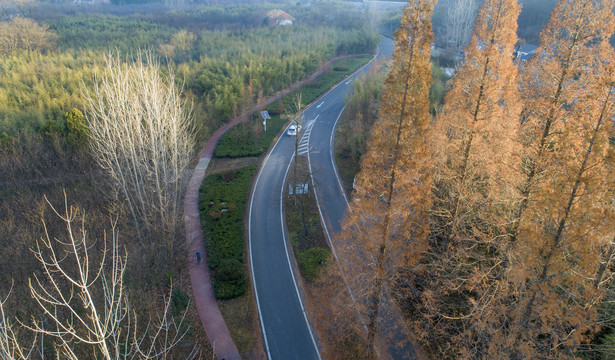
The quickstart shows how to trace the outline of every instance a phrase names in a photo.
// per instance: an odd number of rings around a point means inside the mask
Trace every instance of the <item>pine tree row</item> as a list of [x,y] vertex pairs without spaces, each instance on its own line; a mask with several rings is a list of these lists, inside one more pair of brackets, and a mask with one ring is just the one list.
[[404,309],[412,331],[439,358],[576,358],[604,326],[609,326],[608,302],[613,301],[613,257],[615,250],[615,149],[613,145],[615,108],[615,52],[608,42],[615,29],[614,0],[559,0],[542,35],[536,56],[526,63],[515,63],[513,57],[520,6],[516,0],[485,0],[479,12],[465,60],[454,77],[441,112],[433,118],[429,112],[431,17],[435,0],[410,0],[394,38],[396,47],[383,94],[381,111],[362,163],[351,211],[345,220],[343,236],[349,243],[346,270],[356,273],[351,286],[356,291],[369,346],[387,329],[376,324],[390,321],[391,298]]

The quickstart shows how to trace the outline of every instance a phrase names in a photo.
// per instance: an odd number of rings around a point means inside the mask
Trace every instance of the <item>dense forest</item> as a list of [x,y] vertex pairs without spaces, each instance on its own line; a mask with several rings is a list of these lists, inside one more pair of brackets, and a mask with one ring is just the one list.
[[[211,358],[211,349],[190,300],[181,200],[189,164],[194,161],[194,153],[215,130],[256,103],[310,75],[330,58],[351,54],[372,54],[379,37],[365,15],[332,2],[309,6],[294,3],[266,4],[257,1],[229,6],[221,0],[173,7],[164,3],[120,5],[19,1],[0,3],[0,115],[0,247],[5,254],[0,259],[2,317],[17,330],[19,321],[41,332],[33,358],[62,355],[83,358],[124,350],[139,358],[141,352],[164,350],[164,355],[173,358]],[[68,333],[54,332],[54,313],[77,320],[94,309],[117,316],[118,326],[108,329],[117,342],[91,348]],[[280,26],[267,15],[273,8],[282,8],[296,19],[293,26]],[[73,288],[78,294],[62,305],[53,302],[53,297]],[[178,330],[157,338],[147,331],[147,323],[151,332],[163,327]],[[91,274],[91,283],[70,286],[81,274]],[[118,333],[142,337],[140,342],[125,344]],[[16,332],[24,345],[31,340],[26,330]],[[50,251],[69,254],[64,260],[52,257]],[[98,309],[96,301],[110,297],[114,299]],[[79,265],[85,256],[92,262],[86,267]],[[87,328],[76,327],[78,334],[87,334]],[[100,332],[87,335],[100,339]],[[62,268],[67,276],[57,276]],[[183,345],[170,349],[170,343]],[[78,299],[93,299],[82,304]]]
[[[433,38],[430,19],[434,16],[434,0],[412,0],[404,11],[395,38],[396,47],[382,93],[380,110],[366,147],[353,196],[352,210],[347,216],[341,237],[348,242],[344,268],[355,277],[350,289],[356,289],[357,324],[367,328],[366,345],[368,356],[375,358],[377,339],[392,336],[391,306],[399,306],[405,313],[408,327],[434,358],[518,359],[613,358],[613,241],[614,97],[614,49],[610,43],[615,27],[613,0],[558,0],[537,39],[538,53],[529,61],[514,59],[514,49],[520,40],[521,8],[517,0],[485,0],[479,8],[465,56],[448,86],[443,106],[433,117],[429,105],[430,71],[428,50]],[[525,5],[544,11],[536,2],[527,1]]]

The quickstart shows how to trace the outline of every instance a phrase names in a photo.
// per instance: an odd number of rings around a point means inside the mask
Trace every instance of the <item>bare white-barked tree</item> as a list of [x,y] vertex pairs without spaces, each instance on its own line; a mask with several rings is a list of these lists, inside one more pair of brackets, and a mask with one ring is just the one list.
[[[89,237],[86,228],[85,215],[76,208],[69,205],[65,198],[64,210],[59,211],[50,204],[51,210],[62,220],[65,230],[60,237],[51,236],[44,221],[44,234],[37,243],[33,253],[42,267],[42,275],[34,275],[29,285],[31,295],[42,311],[45,321],[33,317],[30,324],[13,321],[8,317],[5,308],[6,299],[0,301],[0,359],[19,360],[44,358],[44,350],[36,350],[36,337],[26,345],[22,345],[23,339],[18,337],[16,329],[28,329],[41,340],[45,338],[48,345],[52,341],[57,358],[76,360],[86,358],[111,360],[128,359],[150,360],[170,358],[172,349],[184,339],[190,328],[184,321],[186,313],[176,318],[171,315],[171,291],[165,298],[156,318],[138,327],[138,315],[131,309],[124,282],[127,257],[119,244],[116,222],[111,222],[111,229],[104,237],[104,247],[95,247],[96,240]],[[182,351],[182,358],[193,359],[198,356],[197,347]]]
[[444,31],[448,50],[452,50],[454,55],[462,52],[471,39],[473,27],[478,12],[479,2],[478,0],[449,0],[445,18]]
[[116,190],[116,199],[126,203],[134,219],[142,242],[145,237],[143,233],[149,233],[153,230],[166,234],[168,250],[172,249],[172,235],[179,224],[180,203],[185,177],[185,171],[190,161],[194,142],[194,130],[191,120],[191,111],[187,109],[181,97],[181,92],[176,85],[173,71],[170,66],[163,77],[160,62],[150,53],[138,54],[135,59],[122,62],[117,55],[107,55],[105,71],[95,77],[92,91],[85,90],[86,108],[85,114],[91,135],[91,148],[94,157]]

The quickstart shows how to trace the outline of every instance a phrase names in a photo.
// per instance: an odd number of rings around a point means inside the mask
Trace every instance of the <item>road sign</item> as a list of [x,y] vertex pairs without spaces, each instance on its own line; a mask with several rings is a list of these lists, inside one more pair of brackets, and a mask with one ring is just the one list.
[[302,184],[292,184],[288,184],[289,190],[289,195],[293,195],[297,194],[297,195],[301,194],[305,194],[309,193],[309,186],[306,182]]
[[263,119],[264,131],[267,131],[267,127],[266,123],[267,119],[271,119],[270,114],[269,116],[268,111],[264,110],[266,111],[261,111],[260,114]]

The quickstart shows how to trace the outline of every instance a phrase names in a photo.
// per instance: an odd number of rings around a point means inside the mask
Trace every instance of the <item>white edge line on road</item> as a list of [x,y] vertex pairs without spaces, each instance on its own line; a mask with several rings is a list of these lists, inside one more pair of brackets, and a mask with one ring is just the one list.
[[346,107],[346,104],[339,113],[333,126],[333,130],[330,137],[330,158],[331,162],[337,181],[339,187],[346,203],[347,209],[351,211],[348,200],[339,175],[335,161],[334,152],[334,140],[338,123]]
[[289,171],[294,159],[295,159],[295,155],[293,154],[285,172],[284,179],[280,192],[280,219],[282,227],[282,232],[286,254],[287,259],[289,267],[297,295],[309,333],[312,341],[315,348],[318,359],[321,359],[320,352],[310,325],[303,303],[298,287],[294,273],[287,244],[286,229],[286,225],[284,215],[284,205],[283,207],[284,190],[287,183],[286,181]]
[[[271,359],[271,356],[268,343],[265,327],[259,300],[257,287],[254,275],[253,264],[251,233],[251,224],[253,203],[255,191],[254,190],[257,186],[263,169],[273,151],[278,144],[290,124],[285,129],[265,158],[258,172],[256,180],[252,189],[252,193],[250,197],[248,224],[248,239],[249,255],[251,275],[257,306],[260,323],[268,359]],[[304,310],[304,317],[308,325],[308,328],[313,341],[316,348],[319,359],[321,359],[319,351],[314,339],[311,328],[308,321]],[[351,76],[356,74],[373,62],[373,59],[352,74]],[[330,89],[324,94],[321,97],[325,96],[343,83],[342,81]],[[321,219],[324,225],[324,221],[318,200],[317,202]],[[308,152],[308,163],[310,167],[310,175],[311,173],[311,165],[309,159],[309,150]],[[303,303],[300,296],[299,301],[303,310]],[[294,273],[291,266],[291,273],[295,282]],[[330,237],[327,230],[327,237],[331,243]],[[304,112],[313,106],[313,105],[305,109]],[[312,184],[314,187],[313,176],[312,178]],[[290,263],[287,250],[287,258]],[[316,120],[319,116],[318,114],[314,120]],[[298,292],[296,281],[295,286]],[[326,231],[326,225],[323,226]],[[285,232],[283,232],[284,238],[285,236]],[[290,163],[287,171],[288,172],[290,165]],[[337,255],[334,254],[337,260]],[[286,238],[285,240],[285,247],[286,245]],[[282,190],[284,189],[284,184]]]
[[[335,258],[337,263],[339,264],[339,259],[337,255],[336,251],[331,239],[330,233],[329,231],[323,215],[317,191],[314,184],[314,179],[311,164],[311,159],[309,151],[308,154],[308,164],[312,186],[316,200],[317,205],[321,222],[331,249]],[[340,272],[349,293],[353,301],[357,301],[356,300],[350,288],[349,284],[343,271],[340,265]],[[367,330],[366,325],[361,318],[364,328]],[[345,108],[345,105],[340,113],[341,114]]]
[[[317,190],[315,186],[311,163],[310,151],[307,153],[308,161],[308,165],[313,189],[321,222],[330,246],[337,263],[339,264],[339,260],[328,229],[321,208]],[[342,193],[346,203],[347,209],[351,211],[350,207],[335,164],[333,152],[333,146],[337,125],[341,116],[347,106],[345,104],[344,106],[338,115],[334,124],[332,133],[330,139],[330,157],[335,173],[338,185]],[[351,290],[343,270],[341,269],[341,265],[339,265],[341,274],[344,282],[352,300],[356,301],[355,297]],[[354,72],[351,76],[355,76],[357,74],[373,62],[373,59]],[[343,82],[341,82],[322,96],[324,97],[331,91],[338,87]],[[365,330],[367,331],[367,326],[361,317],[360,320]],[[376,346],[377,357],[380,359],[381,356],[380,351]]]
[[256,282],[254,274],[253,259],[252,252],[251,229],[251,225],[252,213],[255,190],[256,189],[263,169],[269,158],[271,153],[278,143],[281,135],[272,149],[267,155],[259,171],[253,187],[252,188],[252,193],[250,199],[249,211],[248,220],[248,241],[251,276],[254,290],[260,323],[266,354],[267,352],[267,358],[271,360],[271,357],[264,322],[264,319],[262,315]]

